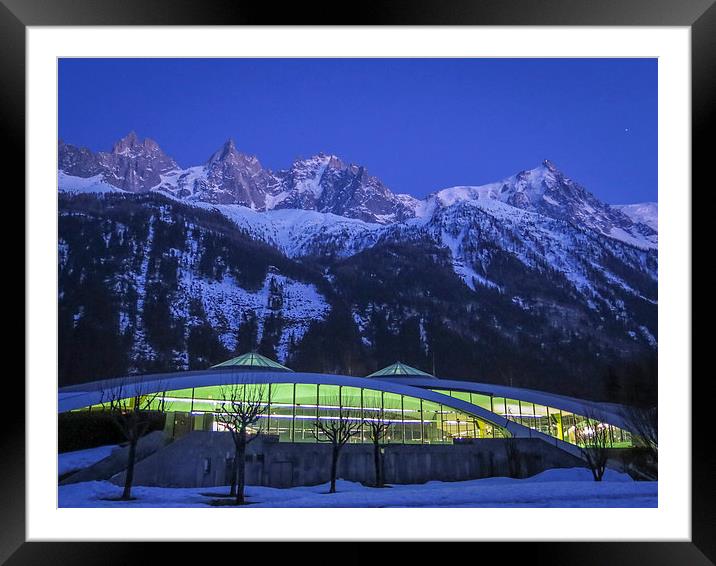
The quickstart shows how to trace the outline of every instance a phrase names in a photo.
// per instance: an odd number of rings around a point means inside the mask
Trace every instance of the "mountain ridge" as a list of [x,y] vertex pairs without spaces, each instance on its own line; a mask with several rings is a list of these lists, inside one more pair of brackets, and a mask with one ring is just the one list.
[[347,164],[334,155],[321,153],[306,159],[296,159],[289,168],[274,172],[264,168],[256,156],[240,153],[231,137],[202,165],[182,169],[151,139],[140,140],[133,131],[115,143],[111,153],[97,152],[60,142],[58,153],[59,171],[75,179],[61,178],[59,190],[79,190],[80,179],[92,178],[105,190],[119,189],[131,192],[159,191],[185,200],[218,205],[234,204],[262,212],[279,209],[313,210],[384,225],[408,220],[425,214],[436,206],[449,206],[460,200],[493,199],[520,209],[532,211],[593,229],[608,237],[621,240],[637,247],[656,248],[659,236],[653,227],[619,208],[603,203],[583,187],[570,179],[546,159],[535,169],[522,171],[495,183],[478,186],[460,186],[441,189],[420,200],[408,194],[395,194],[361,165]]

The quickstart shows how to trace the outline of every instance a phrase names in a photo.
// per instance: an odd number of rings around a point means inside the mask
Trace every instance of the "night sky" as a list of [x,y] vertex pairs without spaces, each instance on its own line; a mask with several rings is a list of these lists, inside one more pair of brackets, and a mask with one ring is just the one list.
[[151,137],[183,167],[201,164],[230,136],[242,152],[256,155],[266,168],[287,168],[293,159],[322,152],[335,154],[349,162],[363,165],[395,192],[407,192],[419,197],[448,186],[485,184],[537,166],[546,158],[606,202],[626,203],[657,200],[657,59],[62,59],[59,64],[59,135],[65,142],[107,151],[114,141],[134,129],[140,137]]

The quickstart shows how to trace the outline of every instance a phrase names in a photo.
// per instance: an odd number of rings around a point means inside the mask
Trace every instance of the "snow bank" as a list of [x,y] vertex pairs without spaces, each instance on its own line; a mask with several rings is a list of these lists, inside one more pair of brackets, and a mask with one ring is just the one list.
[[113,445],[107,445],[88,449],[58,454],[58,475],[62,475],[88,467],[108,457],[117,446]]
[[[608,470],[603,482],[594,482],[588,469],[580,468],[551,470],[527,479],[491,478],[458,482],[430,482],[419,485],[396,485],[383,489],[370,488],[357,483],[339,480],[336,494],[328,494],[328,484],[284,489],[250,486],[246,490],[247,499],[253,507],[302,508],[337,507],[657,507],[657,482],[634,482],[627,475]],[[111,501],[121,494],[121,488],[108,482],[87,482],[59,487],[59,507],[205,507],[220,493],[228,493],[228,487],[194,488],[161,488],[137,486],[132,490],[136,500],[129,502]]]

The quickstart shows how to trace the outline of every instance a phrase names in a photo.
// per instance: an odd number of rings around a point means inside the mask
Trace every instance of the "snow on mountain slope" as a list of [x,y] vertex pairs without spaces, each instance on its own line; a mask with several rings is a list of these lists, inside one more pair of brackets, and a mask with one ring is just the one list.
[[312,322],[324,319],[330,309],[325,299],[313,285],[295,281],[278,273],[269,273],[260,289],[254,292],[244,289],[232,276],[226,275],[219,281],[196,277],[193,269],[187,267],[181,270],[180,288],[184,291],[184,299],[176,303],[175,312],[180,315],[188,316],[190,298],[199,298],[212,326],[216,331],[223,345],[230,351],[236,351],[238,337],[235,330],[245,323],[244,314],[251,311],[257,316],[257,338],[259,342],[263,335],[265,323],[272,313],[280,315],[283,325],[276,352],[280,362],[287,360],[289,344],[300,342]]
[[635,222],[647,225],[654,230],[658,231],[658,202],[646,202],[642,203],[621,205],[612,205],[612,207],[620,211],[630,217]]
[[334,250],[336,256],[343,257],[355,254],[376,242],[384,227],[380,224],[366,222],[329,213],[322,213],[311,210],[281,209],[260,212],[238,205],[213,205],[194,201],[191,205],[210,210],[216,210],[250,235],[278,249],[289,257],[299,257],[319,254]]
[[[530,170],[526,170],[498,182],[480,186],[458,186],[444,189],[428,196],[428,203],[432,200],[438,206],[449,206],[462,201],[479,201],[492,200],[501,202],[516,208],[536,212],[551,218],[568,221],[576,226],[593,230],[605,236],[645,249],[656,249],[659,236],[654,228],[631,218],[617,207],[612,207],[600,201],[585,189],[567,177],[552,163],[545,160],[540,167]],[[427,203],[417,213],[429,212],[432,208]]]
[[106,182],[101,174],[85,178],[68,175],[62,171],[58,171],[58,187],[61,192],[78,193],[95,193],[118,192],[123,192],[122,190]]
[[[528,270],[543,270],[546,266],[562,275],[577,292],[593,304],[602,303],[617,311],[622,308],[608,286],[616,285],[640,300],[655,302],[656,297],[623,280],[608,262],[614,255],[634,269],[645,272],[649,280],[656,281],[656,267],[640,250],[653,247],[626,228],[611,225],[607,240],[602,231],[567,214],[548,214],[538,206],[529,206],[523,203],[536,201],[543,187],[531,182],[554,174],[544,165],[533,174],[512,177],[510,183],[498,183],[477,187],[455,187],[441,191],[422,201],[402,199],[413,205],[416,216],[401,222],[382,224],[312,210],[278,209],[261,212],[241,205],[207,203],[190,193],[162,190],[167,196],[203,209],[218,211],[251,237],[269,244],[291,258],[310,256],[349,257],[382,242],[408,242],[426,238],[450,251],[455,272],[473,291],[478,285],[502,291],[504,283],[493,274],[496,254],[506,252]],[[61,187],[82,186],[88,189],[117,190],[96,178],[76,179],[61,173]],[[195,168],[178,176],[173,172],[163,175],[180,185],[182,176],[201,176],[201,168]],[[523,197],[515,197],[517,185],[524,185]],[[524,201],[521,206],[514,206],[515,199]],[[310,192],[317,188],[315,183],[306,189]],[[550,198],[546,190],[541,196]]]
[[615,308],[616,303],[601,283],[594,280],[595,270],[602,278],[617,284],[638,298],[653,302],[653,296],[645,297],[613,273],[604,263],[603,258],[615,254],[635,268],[646,272],[655,279],[656,271],[638,249],[623,246],[620,241],[603,240],[589,230],[579,229],[566,221],[550,218],[535,212],[514,207],[497,199],[455,200],[452,205],[435,207],[431,213],[405,222],[385,226],[313,211],[283,209],[261,213],[238,205],[212,205],[196,202],[192,205],[218,211],[250,235],[277,248],[289,257],[297,258],[310,255],[348,257],[382,242],[409,242],[427,238],[450,251],[455,272],[473,291],[477,285],[502,290],[501,282],[492,278],[491,264],[496,251],[509,250],[509,255],[528,269],[539,270],[547,266],[559,273],[584,297],[604,302]]
[[592,231],[578,228],[566,220],[554,219],[529,210],[519,209],[494,199],[456,201],[452,206],[439,208],[422,227],[422,231],[451,251],[455,271],[471,289],[478,285],[502,289],[500,270],[495,268],[507,256],[513,261],[517,261],[529,271],[539,273],[548,270],[558,273],[586,300],[603,302],[612,310],[622,309],[612,291],[615,286],[641,300],[654,304],[656,297],[635,288],[624,280],[615,266],[615,260],[649,280],[656,282],[656,265],[647,251],[624,245],[619,241],[600,237]]

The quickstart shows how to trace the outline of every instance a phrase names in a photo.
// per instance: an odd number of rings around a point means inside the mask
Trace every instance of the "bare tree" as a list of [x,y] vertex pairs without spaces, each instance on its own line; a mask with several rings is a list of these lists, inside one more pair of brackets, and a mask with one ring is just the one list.
[[215,415],[216,420],[220,423],[231,433],[235,450],[232,465],[232,474],[230,495],[235,496],[237,504],[243,504],[245,500],[244,496],[245,484],[245,464],[246,450],[248,443],[255,439],[260,431],[259,421],[268,409],[268,404],[263,402],[265,386],[261,385],[247,385],[236,383],[221,388],[222,401],[217,408]]
[[593,414],[585,413],[586,421],[575,427],[575,439],[583,457],[593,475],[595,481],[601,481],[606,469],[610,444],[610,440],[609,425],[600,422]]
[[331,463],[330,493],[336,493],[336,477],[339,458],[342,449],[351,438],[361,432],[363,422],[359,410],[341,407],[340,399],[329,399],[327,404],[338,407],[338,416],[317,417],[312,434],[318,442],[330,442],[332,446]]
[[368,436],[373,445],[375,478],[375,487],[384,488],[383,458],[382,457],[382,444],[390,431],[392,424],[385,416],[385,410],[382,406],[377,414],[363,419],[367,430]]
[[624,459],[630,472],[643,479],[655,481],[658,477],[658,414],[657,407],[648,408],[632,407],[624,407],[621,413],[625,425],[632,434],[633,445],[644,449],[646,454],[646,460],[641,459],[638,454],[631,453],[631,458],[628,458],[630,452],[625,453]]
[[136,459],[137,446],[139,439],[147,433],[151,423],[151,414],[157,411],[153,406],[158,397],[162,397],[159,406],[162,411],[166,410],[166,404],[160,392],[155,390],[164,388],[155,385],[150,387],[139,378],[123,378],[112,382],[113,384],[101,390],[100,401],[102,409],[109,412],[128,443],[128,452],[124,488],[120,500],[130,500]]
[[658,414],[657,407],[648,408],[630,407],[625,407],[622,412],[622,417],[628,429],[630,429],[637,438],[635,440],[644,447],[647,448],[652,458],[656,463],[658,455]]

